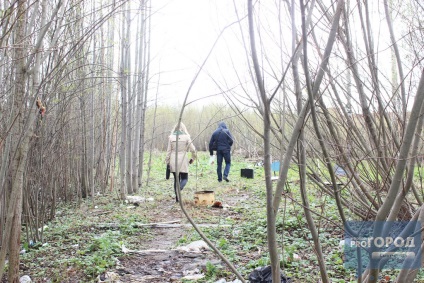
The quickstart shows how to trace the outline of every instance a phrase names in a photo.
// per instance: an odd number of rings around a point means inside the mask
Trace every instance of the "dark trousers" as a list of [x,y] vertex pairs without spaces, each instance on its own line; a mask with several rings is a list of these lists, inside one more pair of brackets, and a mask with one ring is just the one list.
[[[179,173],[179,180],[180,190],[183,190],[188,181],[188,173]],[[177,187],[177,181],[176,174],[177,173],[173,172],[172,173],[174,177],[174,191],[176,198],[177,202],[178,201],[178,197],[176,189]]]
[[225,176],[223,177],[228,177],[231,165],[231,155],[230,150],[218,150],[217,153],[217,169],[218,181],[222,181],[222,165],[223,159],[225,162],[225,166],[223,175]]

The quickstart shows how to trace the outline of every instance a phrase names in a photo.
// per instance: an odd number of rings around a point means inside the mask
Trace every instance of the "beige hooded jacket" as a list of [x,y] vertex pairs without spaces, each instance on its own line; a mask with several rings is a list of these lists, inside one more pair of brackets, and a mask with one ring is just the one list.
[[191,153],[191,157],[194,161],[196,158],[196,152],[195,147],[192,142],[190,135],[188,134],[184,124],[181,123],[180,128],[178,132],[178,152],[176,152],[177,142],[177,131],[174,130],[171,134],[168,139],[168,143],[166,159],[166,164],[170,164],[170,172],[176,172],[177,166],[176,168],[175,158],[177,154],[177,165],[180,173],[188,173],[189,161],[187,153],[190,149]]

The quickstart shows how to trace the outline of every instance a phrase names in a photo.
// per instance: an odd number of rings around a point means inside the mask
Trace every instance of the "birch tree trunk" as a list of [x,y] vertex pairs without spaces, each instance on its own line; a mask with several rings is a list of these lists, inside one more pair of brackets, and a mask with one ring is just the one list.
[[131,82],[132,77],[131,68],[131,57],[130,40],[131,32],[130,34],[131,26],[131,20],[130,7],[128,3],[126,14],[126,30],[125,41],[127,42],[126,49],[125,54],[126,52],[126,82],[127,100],[127,120],[126,131],[127,135],[126,148],[126,167],[126,175],[127,193],[132,194],[134,193],[132,181],[132,159],[133,137],[132,133],[133,131],[133,125],[134,95],[135,91],[133,90]]
[[[97,89],[93,86],[96,84],[96,78],[93,78],[91,83],[90,100],[90,114],[91,118],[90,123],[90,149],[88,161],[89,161],[89,167],[87,171],[89,175],[90,193],[92,200],[94,200],[95,194],[95,181],[94,176],[95,172],[94,168],[95,158],[95,146],[94,142],[95,138],[95,113],[94,109],[95,105],[95,93]],[[92,39],[92,48],[93,52],[92,57],[92,65],[96,67],[96,35],[94,32]],[[92,19],[93,24],[96,20],[96,13],[94,12],[96,9],[95,1],[93,0],[91,1]]]
[[[121,35],[123,38],[121,46],[120,78],[121,82],[120,84],[121,98],[121,136],[119,160],[120,168],[120,195],[122,200],[124,200],[127,194],[126,174],[127,166],[126,168],[127,160],[126,148],[127,142],[127,116],[128,112],[127,109],[128,105],[127,98],[127,76],[128,76],[126,67],[127,59],[128,40],[126,37],[126,23],[123,19],[121,30]],[[124,20],[125,18],[125,4],[122,9],[122,16]]]
[[141,176],[140,163],[143,162],[140,158],[140,150],[141,142],[142,120],[142,115],[144,99],[144,90],[143,79],[145,70],[144,65],[145,51],[144,53],[145,30],[145,1],[141,1],[139,9],[140,13],[138,19],[139,23],[137,27],[139,38],[138,36],[136,51],[137,49],[137,58],[136,63],[137,73],[135,91],[136,89],[136,101],[135,108],[136,106],[135,117],[135,125],[133,159],[133,185],[136,193],[140,189],[142,184],[141,180]]
[[[149,20],[144,24],[144,37],[143,61],[142,86],[143,91],[142,93],[143,97],[141,115],[141,120],[140,129],[141,127],[140,137],[139,156],[140,162],[138,178],[139,178],[139,186],[142,187],[142,181],[144,166],[144,157],[145,135],[145,126],[147,106],[148,90],[149,82],[150,58],[150,53],[151,29],[151,24],[152,12],[150,8],[144,18]],[[151,1],[147,0],[146,7],[148,7],[151,5]]]
[[[107,154],[107,144],[108,126],[109,118],[107,110],[107,104],[110,100],[110,92],[108,92],[108,70],[101,70],[101,76],[102,78],[100,84],[99,102],[101,110],[100,111],[100,128],[99,132],[100,140],[100,147],[98,159],[98,165],[96,169],[96,175],[95,182],[99,184],[100,189],[101,193],[105,194],[107,182],[107,171],[106,167],[108,155]],[[103,25],[100,30],[99,53],[99,64],[102,66],[107,66],[105,55],[106,51],[105,42],[105,28]],[[106,4],[102,2],[101,5],[101,11],[103,11],[103,8]],[[94,119],[93,124],[94,126]]]
[[[116,100],[111,98],[106,100],[106,163],[105,184],[106,186],[110,180],[112,187],[115,176],[115,147],[113,146],[115,143],[115,123],[118,119],[118,117],[114,117],[114,113],[112,110],[112,101]],[[113,79],[114,53],[114,48],[109,48],[106,53],[106,66],[108,66],[107,71],[108,78],[107,83],[107,93],[111,96],[115,91],[113,84],[111,83]],[[110,20],[107,27],[107,38],[110,42],[114,43],[115,35],[114,29],[115,31],[114,23]],[[112,9],[115,9],[114,1],[111,0],[112,4]],[[117,112],[117,116],[119,116]]]

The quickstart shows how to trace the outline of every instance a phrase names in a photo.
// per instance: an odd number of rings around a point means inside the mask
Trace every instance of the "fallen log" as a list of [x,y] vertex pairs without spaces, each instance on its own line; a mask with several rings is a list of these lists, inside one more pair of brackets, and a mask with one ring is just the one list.
[[124,246],[122,246],[122,251],[124,254],[131,253],[136,253],[142,255],[149,255],[153,254],[162,253],[170,252],[173,250],[164,250],[158,249],[152,250],[154,249],[146,250],[132,250],[128,249]]
[[[157,224],[155,225],[146,225],[143,227],[156,228],[177,228],[181,227],[188,228],[193,226],[190,224]],[[198,227],[206,227],[206,228],[210,227],[214,228],[221,227],[231,227],[231,225],[223,224],[197,224]]]
[[[175,224],[181,220],[177,220],[175,221],[156,223],[133,223],[132,226],[134,228],[187,228],[192,227],[192,225],[190,224]],[[117,229],[121,227],[121,224],[115,223],[99,223],[101,224],[97,224],[97,227],[105,229],[107,228],[112,229]],[[204,224],[196,224],[200,227],[210,228],[225,227],[231,227],[231,225],[223,224],[210,224],[206,223]]]
[[127,248],[123,244],[121,247],[123,253],[136,253],[142,255],[149,255],[161,253],[173,252],[177,251],[179,252],[183,252],[192,255],[189,257],[197,257],[201,252],[210,250],[210,248],[204,241],[200,240],[191,243],[185,246],[180,246],[174,249],[167,250],[159,249],[136,250],[132,250]]
[[[132,223],[132,227],[134,228],[151,227],[155,227],[158,225],[169,225],[177,223],[181,221],[182,220],[174,220],[172,221],[163,222],[153,223],[137,223],[139,222]],[[121,227],[121,224],[117,223],[99,223],[95,225],[100,228],[113,228],[117,229],[117,228]]]

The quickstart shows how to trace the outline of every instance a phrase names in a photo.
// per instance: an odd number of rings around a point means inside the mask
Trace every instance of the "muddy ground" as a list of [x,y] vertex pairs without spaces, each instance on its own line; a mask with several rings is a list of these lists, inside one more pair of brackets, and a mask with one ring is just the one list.
[[[102,275],[100,279],[105,281],[110,280],[117,282],[181,282],[185,279],[192,278],[198,276],[206,271],[206,263],[208,262],[212,264],[225,267],[225,265],[215,253],[210,248],[206,249],[201,249],[201,252],[195,251],[188,251],[178,250],[178,241],[192,230],[178,203],[168,198],[159,202],[156,210],[151,211],[151,223],[158,223],[174,221],[179,221],[175,224],[182,224],[184,226],[168,228],[151,228],[154,235],[152,238],[140,243],[138,250],[130,252],[124,257],[120,258],[116,268]],[[191,211],[195,210],[198,215],[204,214],[209,216],[215,223],[202,222],[203,225],[216,225],[224,218],[228,217],[237,218],[239,214],[231,210],[231,207],[236,205],[240,201],[248,196],[240,195],[237,199],[233,198],[226,200],[223,208],[199,207],[195,205],[193,201],[188,200],[184,201],[184,205]],[[233,279],[228,279],[230,283]]]

